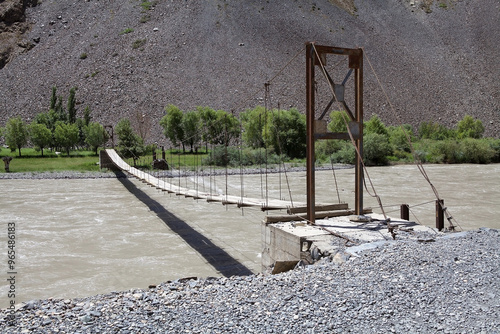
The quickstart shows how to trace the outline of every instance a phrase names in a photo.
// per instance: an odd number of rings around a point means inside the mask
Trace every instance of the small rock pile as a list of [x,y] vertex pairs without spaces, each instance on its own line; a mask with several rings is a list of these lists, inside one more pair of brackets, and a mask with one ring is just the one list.
[[9,311],[3,310],[0,314],[0,328],[3,333],[186,333],[386,333],[394,332],[421,333],[500,333],[500,234],[498,230],[484,229],[447,235],[434,239],[401,239],[353,256],[346,263],[339,265],[326,259],[315,264],[277,275],[258,274],[253,276],[222,278],[188,278],[153,286],[146,290],[132,290],[72,300],[54,299],[31,301],[18,308],[14,319],[9,318]]

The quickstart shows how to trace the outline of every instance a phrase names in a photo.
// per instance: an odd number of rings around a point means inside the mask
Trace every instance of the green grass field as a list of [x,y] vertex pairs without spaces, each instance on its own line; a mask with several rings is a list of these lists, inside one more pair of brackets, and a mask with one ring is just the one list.
[[[91,151],[76,151],[70,152],[69,158],[66,153],[57,154],[45,149],[43,158],[40,153],[30,148],[21,149],[21,157],[19,157],[18,151],[12,152],[10,150],[3,148],[0,152],[0,158],[7,156],[13,157],[13,159],[10,163],[10,172],[31,172],[54,171],[99,171],[99,167],[98,163],[99,159],[97,155]],[[0,172],[5,173],[4,165],[0,163]]]
[[[71,151],[69,158],[65,152],[58,154],[48,150],[44,150],[44,155],[42,158],[41,153],[31,148],[26,148],[21,150],[21,157],[19,157],[18,151],[12,152],[8,149],[2,148],[0,151],[0,158],[7,156],[14,157],[10,164],[10,172],[34,172],[57,171],[99,171],[99,156],[92,151]],[[166,151],[166,158],[168,163],[176,168],[194,168],[200,165],[202,161],[207,155],[207,153],[192,154],[188,153],[184,154],[176,151]],[[152,153],[139,158],[137,162],[137,167],[152,169],[151,165],[153,158]],[[5,173],[4,165],[0,162],[0,173]],[[133,166],[133,159],[125,159],[129,164]],[[157,151],[157,159],[162,157],[161,151]]]

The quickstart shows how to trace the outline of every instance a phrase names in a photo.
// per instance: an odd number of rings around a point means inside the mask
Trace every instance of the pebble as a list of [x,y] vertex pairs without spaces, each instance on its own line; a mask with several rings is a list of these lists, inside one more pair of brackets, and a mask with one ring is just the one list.
[[276,275],[260,274],[245,277],[199,278],[180,279],[173,282],[162,283],[145,290],[131,290],[78,299],[54,299],[28,302],[17,310],[15,321],[7,322],[8,310],[0,311],[0,333],[43,332],[103,333],[108,332],[131,333],[168,332],[224,333],[320,333],[331,332],[380,333],[402,332],[417,333],[500,333],[500,305],[498,298],[500,287],[500,232],[492,228],[465,232],[453,238],[436,237],[435,242],[420,242],[416,239],[403,239],[368,250],[363,251],[341,263],[319,261],[316,265],[307,266]]

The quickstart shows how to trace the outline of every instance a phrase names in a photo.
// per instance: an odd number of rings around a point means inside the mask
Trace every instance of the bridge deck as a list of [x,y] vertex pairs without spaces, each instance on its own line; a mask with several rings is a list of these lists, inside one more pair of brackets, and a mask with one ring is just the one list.
[[209,193],[177,186],[171,183],[165,181],[129,165],[120,157],[114,149],[106,149],[107,154],[115,166],[121,170],[159,189],[182,196],[189,197],[196,199],[204,199],[210,202],[219,202],[225,205],[228,204],[233,204],[239,207],[260,207],[263,211],[272,210],[287,209],[293,207],[304,207],[307,203],[293,203],[294,205],[289,201],[278,200],[274,199],[261,199],[223,194],[217,194]]

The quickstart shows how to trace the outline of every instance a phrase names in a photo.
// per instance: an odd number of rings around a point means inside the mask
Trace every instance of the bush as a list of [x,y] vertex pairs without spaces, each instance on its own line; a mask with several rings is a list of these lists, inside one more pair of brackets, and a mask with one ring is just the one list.
[[412,151],[408,140],[408,136],[413,143],[415,139],[411,125],[406,124],[398,127],[388,127],[389,139],[390,143],[392,147],[395,152],[399,151],[408,153]]
[[134,49],[138,49],[144,46],[145,45],[147,40],[145,39],[138,39],[133,42],[132,47]]
[[431,147],[430,154],[429,162],[436,163],[457,163],[462,160],[459,142],[453,139],[438,141]]
[[356,152],[354,147],[351,142],[346,141],[342,141],[339,150],[331,155],[330,157],[331,161],[335,163],[348,164],[354,164],[355,162]]
[[461,160],[460,162],[469,163],[490,163],[494,158],[496,153],[494,149],[489,145],[488,141],[479,139],[467,138],[460,142]]
[[329,132],[339,133],[343,133],[347,132],[346,120],[348,123],[350,119],[346,111],[332,111],[330,114],[330,122],[329,122],[327,127]]
[[473,138],[477,139],[482,138],[485,128],[480,120],[475,120],[471,115],[466,115],[457,125],[456,133],[458,139]]
[[[267,158],[265,149],[255,149],[247,148],[240,151],[237,147],[229,146],[227,148],[227,152],[225,146],[217,146],[212,151],[208,157],[203,160],[203,164],[225,167],[226,166],[236,167],[241,165],[245,166],[260,165],[265,164],[267,159],[267,164],[280,164],[280,157],[271,150],[267,150]],[[285,160],[286,156],[282,158]]]
[[387,129],[378,116],[378,115],[374,114],[367,122],[364,122],[364,134],[377,134],[389,137],[389,134]]
[[130,33],[134,31],[132,28],[128,28],[124,29],[121,33],[120,31],[120,35],[122,35]]
[[491,162],[495,163],[499,163],[500,161],[500,139],[488,138],[484,139],[488,144],[494,151],[495,153],[493,157]]
[[366,165],[388,165],[388,157],[393,152],[389,143],[388,137],[382,134],[376,133],[369,133],[364,136],[363,158]]
[[454,130],[448,129],[442,125],[435,122],[422,122],[419,127],[418,132],[418,137],[421,139],[444,140],[454,138],[455,134]]

